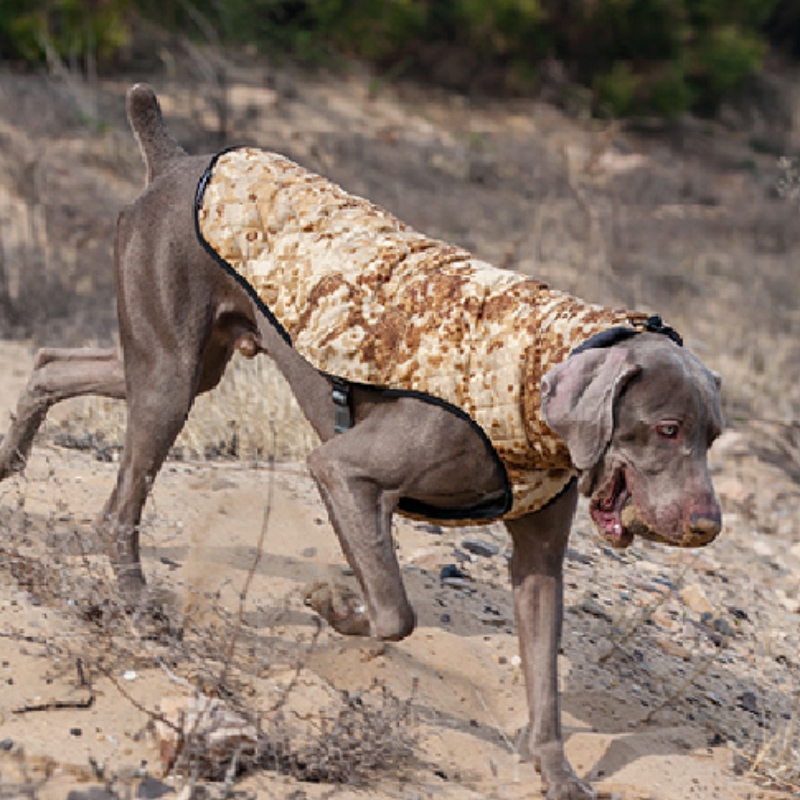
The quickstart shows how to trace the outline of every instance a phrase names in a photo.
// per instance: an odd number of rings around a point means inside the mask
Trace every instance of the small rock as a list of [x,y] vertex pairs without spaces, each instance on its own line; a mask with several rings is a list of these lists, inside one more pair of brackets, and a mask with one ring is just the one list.
[[508,622],[504,616],[498,613],[483,612],[476,615],[477,619],[483,624],[495,627],[504,627]]
[[688,636],[693,632],[699,633],[706,638],[716,646],[721,647],[725,642],[725,637],[708,625],[692,620],[687,619],[685,623],[685,631]]
[[567,560],[578,563],[588,565],[592,564],[593,560],[589,557],[579,552],[573,548],[568,548],[566,556]]
[[743,693],[737,698],[739,706],[746,711],[755,714],[759,714],[758,701],[756,695],[752,692],[748,691]]
[[670,638],[663,637],[656,640],[662,650],[669,655],[688,661],[691,659],[691,653],[688,649],[678,642]]
[[750,761],[745,757],[732,749],[730,751],[730,763],[729,765],[731,770],[735,775],[740,776],[748,772],[751,766]]
[[727,637],[735,635],[735,629],[724,619],[720,617],[712,618],[711,626],[715,631]]
[[10,737],[0,741],[0,750],[4,751],[8,751],[12,749],[14,745],[14,741]]
[[749,617],[746,611],[742,609],[734,607],[729,607],[729,611],[734,618],[734,619],[742,621],[749,621]]
[[469,581],[470,579],[468,574],[464,572],[455,565],[453,564],[447,564],[442,566],[440,573],[440,580],[443,582],[450,581],[454,579],[457,580]]
[[137,800],[158,800],[170,794],[174,794],[174,789],[161,781],[151,777],[145,777],[140,783],[137,789],[136,796]]
[[497,545],[480,539],[468,537],[462,540],[462,547],[469,552],[475,555],[488,558],[492,557],[498,554],[500,549]]
[[756,554],[769,558],[774,556],[776,552],[774,544],[763,539],[757,538],[751,539],[751,546]]
[[716,561],[705,555],[701,556],[695,555],[695,556],[691,563],[692,568],[697,571],[707,574],[715,574],[721,571],[722,567],[720,562]]
[[654,591],[663,595],[667,595],[676,588],[675,584],[665,577],[657,576],[652,579],[651,588]]
[[417,530],[418,530],[436,535],[441,535],[443,531],[442,527],[438,525],[430,523],[420,523],[415,526]]
[[408,558],[408,563],[415,565],[424,570],[434,570],[439,564],[441,556],[441,550],[438,548],[420,548],[413,551]]
[[602,605],[591,599],[585,599],[580,606],[581,610],[596,617],[609,622],[613,621],[611,616]]
[[681,597],[685,605],[697,614],[710,613],[714,611],[713,607],[706,597],[699,585],[692,584],[685,587],[681,592]]
[[451,588],[463,590],[470,590],[473,588],[468,578],[455,578],[445,578],[441,580],[442,585],[447,586]]

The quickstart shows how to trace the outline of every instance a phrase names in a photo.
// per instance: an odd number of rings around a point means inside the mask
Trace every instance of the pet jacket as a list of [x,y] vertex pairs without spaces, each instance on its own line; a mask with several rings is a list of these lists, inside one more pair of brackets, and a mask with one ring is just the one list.
[[516,517],[542,508],[562,491],[576,473],[565,444],[542,419],[540,386],[543,376],[588,339],[615,326],[641,325],[646,316],[592,305],[519,274],[491,266],[462,249],[417,232],[381,208],[278,155],[253,148],[237,148],[216,155],[199,183],[196,200],[197,235],[216,260],[242,283],[286,341],[320,372],[350,383],[437,403],[472,422],[507,479],[503,496],[466,508],[438,508],[404,497],[399,509],[409,515],[455,524]]

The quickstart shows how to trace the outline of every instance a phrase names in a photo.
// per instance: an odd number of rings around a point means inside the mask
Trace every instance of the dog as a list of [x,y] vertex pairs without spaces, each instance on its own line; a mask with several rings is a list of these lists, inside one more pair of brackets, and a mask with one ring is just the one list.
[[243,147],[210,157],[188,155],[167,132],[154,90],[140,83],[127,92],[128,117],[146,163],[146,186],[137,200],[119,215],[115,254],[120,349],[42,349],[0,449],[0,479],[24,468],[34,435],[54,402],[89,393],[127,400],[128,421],[116,484],[100,516],[121,592],[134,599],[144,586],[138,529],[146,496],[197,395],[215,388],[235,351],[249,358],[266,352],[279,366],[321,442],[307,462],[364,599],[330,621],[339,631],[398,641],[412,633],[415,622],[392,543],[391,518],[397,512],[450,524],[503,519],[513,542],[510,570],[530,717],[530,749],[549,799],[576,800],[595,796],[564,759],[556,666],[563,616],[563,562],[579,491],[587,496],[597,530],[612,546],[626,547],[637,535],[684,547],[705,545],[719,534],[722,516],[707,469],[706,451],[722,429],[718,377],[684,348],[677,334],[658,319],[589,305],[528,278],[488,266],[462,250],[420,235],[383,210],[274,154]]

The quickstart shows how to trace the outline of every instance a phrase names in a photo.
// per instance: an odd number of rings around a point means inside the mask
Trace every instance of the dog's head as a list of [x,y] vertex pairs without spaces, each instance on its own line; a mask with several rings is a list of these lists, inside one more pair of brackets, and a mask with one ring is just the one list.
[[627,547],[636,535],[683,547],[701,546],[713,540],[721,529],[721,513],[707,469],[707,450],[722,428],[718,379],[697,358],[661,334],[642,333],[608,348],[591,349],[575,354],[547,374],[542,381],[542,411],[547,424],[567,443],[573,463],[580,473],[580,491],[590,498],[590,513],[601,535],[615,547]]

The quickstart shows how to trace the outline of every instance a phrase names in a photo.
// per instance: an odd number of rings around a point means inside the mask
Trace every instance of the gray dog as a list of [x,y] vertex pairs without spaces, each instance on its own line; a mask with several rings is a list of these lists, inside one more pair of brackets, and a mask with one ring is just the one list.
[[594,792],[574,775],[563,754],[556,664],[562,625],[563,561],[579,490],[590,498],[590,513],[602,537],[621,548],[640,535],[682,547],[710,542],[721,529],[721,514],[707,471],[706,451],[721,429],[718,381],[659,319],[589,305],[532,280],[482,263],[465,251],[420,235],[381,209],[276,155],[243,147],[212,158],[188,156],[166,131],[154,92],[139,84],[128,93],[128,115],[147,167],[147,188],[120,216],[115,250],[121,350],[42,350],[0,450],[0,479],[23,468],[35,434],[53,403],[88,393],[127,399],[128,422],[117,482],[100,518],[122,592],[133,601],[143,586],[138,529],[146,496],[197,395],[215,387],[235,350],[248,357],[267,352],[279,366],[322,443],[307,459],[337,535],[363,591],[364,601],[331,623],[341,631],[397,641],[411,634],[415,624],[390,536],[393,512],[455,524],[503,519],[512,538],[511,578],[530,713],[530,746],[549,798],[591,798]]

